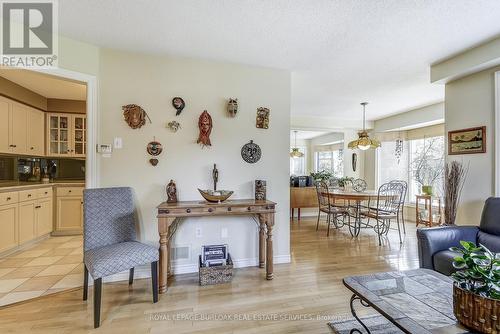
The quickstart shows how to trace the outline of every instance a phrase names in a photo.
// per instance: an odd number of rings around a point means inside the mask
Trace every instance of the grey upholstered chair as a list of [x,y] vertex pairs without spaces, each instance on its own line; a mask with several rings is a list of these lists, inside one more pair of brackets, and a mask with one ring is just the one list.
[[133,284],[134,267],[146,264],[151,264],[153,299],[154,304],[158,301],[158,292],[157,267],[159,256],[157,248],[136,241],[135,224],[136,220],[132,189],[125,187],[89,189],[84,190],[84,283],[83,300],[87,300],[88,288],[88,274],[90,273],[94,281],[94,328],[100,327],[100,313],[102,277],[129,270],[129,284]]

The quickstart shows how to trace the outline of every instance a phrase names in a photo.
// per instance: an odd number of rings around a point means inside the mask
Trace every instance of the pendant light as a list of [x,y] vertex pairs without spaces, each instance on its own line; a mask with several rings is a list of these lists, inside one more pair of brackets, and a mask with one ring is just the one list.
[[352,141],[348,144],[348,148],[350,149],[354,149],[367,150],[371,148],[375,149],[381,146],[381,144],[378,140],[370,138],[365,128],[365,113],[366,113],[365,109],[368,102],[364,102],[360,104],[363,106],[363,130],[358,133],[359,138],[356,140]]
[[304,156],[304,153],[300,152],[298,147],[297,146],[297,130],[294,131],[295,137],[295,144],[290,153],[290,157],[295,158],[299,158]]

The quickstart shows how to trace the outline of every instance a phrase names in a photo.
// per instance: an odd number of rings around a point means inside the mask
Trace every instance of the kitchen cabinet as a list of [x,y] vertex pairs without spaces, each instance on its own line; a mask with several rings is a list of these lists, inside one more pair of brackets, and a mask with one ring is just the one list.
[[35,199],[30,201],[22,202],[19,205],[19,244],[22,244],[35,238],[35,228],[36,216],[35,211],[36,203]]
[[51,233],[53,230],[53,203],[52,198],[42,199],[38,200],[38,204],[36,208],[36,236],[39,237]]
[[58,187],[56,191],[56,225],[54,234],[65,235],[72,235],[81,234],[83,231],[83,187]]
[[10,153],[10,137],[9,135],[11,126],[10,119],[11,118],[10,113],[10,103],[6,98],[0,97],[0,119],[2,120],[0,123],[0,152],[5,153]]
[[48,156],[71,157],[85,157],[86,153],[85,149],[86,143],[86,115],[76,114],[50,113],[47,116],[47,129],[46,133],[47,137],[47,146],[46,148]]
[[8,250],[18,245],[18,203],[12,204],[0,205],[0,231],[1,229],[0,238],[0,252]]
[[44,112],[34,109],[28,109],[28,124],[27,149],[27,153],[38,156],[43,156],[45,152],[45,147],[44,143],[45,137],[44,133],[45,127],[45,116]]

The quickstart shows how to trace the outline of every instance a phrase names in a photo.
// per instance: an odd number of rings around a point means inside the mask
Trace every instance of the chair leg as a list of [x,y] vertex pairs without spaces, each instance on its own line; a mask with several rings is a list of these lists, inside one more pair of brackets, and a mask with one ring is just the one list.
[[99,278],[94,280],[94,328],[98,328],[100,325],[100,317],[101,299],[102,279],[103,278]]
[[395,216],[397,217],[396,220],[397,218],[397,223],[399,236],[400,244],[402,244],[402,240],[401,233],[400,224],[399,215]]
[[379,246],[381,246],[381,235],[380,226],[380,222],[377,218],[377,232],[378,236]]
[[316,231],[318,231],[319,227],[319,223],[321,211],[319,209],[318,213],[317,222]]
[[153,299],[153,303],[159,302],[158,301],[158,265],[158,261],[156,261],[151,263],[151,271],[152,281]]
[[134,274],[134,268],[130,268],[129,275],[129,285],[132,285],[133,284]]
[[83,294],[83,300],[86,301],[88,297],[88,279],[89,273],[88,275],[88,270],[85,264],[84,265],[84,277]]
[[402,209],[401,212],[401,218],[403,229],[403,233],[406,234],[405,223],[404,213],[404,209]]
[[327,237],[329,236],[330,228],[331,219],[330,217],[330,213],[328,213],[327,224]]

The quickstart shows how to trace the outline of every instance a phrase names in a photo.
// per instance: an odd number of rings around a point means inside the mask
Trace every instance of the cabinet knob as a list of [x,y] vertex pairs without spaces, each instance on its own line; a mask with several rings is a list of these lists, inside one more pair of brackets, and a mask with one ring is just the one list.
[[34,147],[30,147],[31,150],[34,150]]
[[12,144],[10,145],[9,146],[13,148],[18,147],[16,145]]
[[229,207],[228,206],[227,211],[232,211],[232,209],[233,208]]
[[71,191],[73,190],[68,190],[69,193],[73,192]]
[[208,211],[209,212],[213,212],[213,208],[209,208]]
[[251,211],[251,207],[248,207],[247,210],[250,211]]
[[191,213],[191,209],[187,208],[189,209],[186,209],[187,214],[188,213]]
[[41,208],[41,206],[39,205],[34,207],[37,209]]
[[33,194],[28,194],[27,197],[31,197],[32,195]]
[[9,201],[11,200],[11,197],[7,197],[6,200]]
[[45,190],[44,194],[48,194],[47,190],[46,192]]

